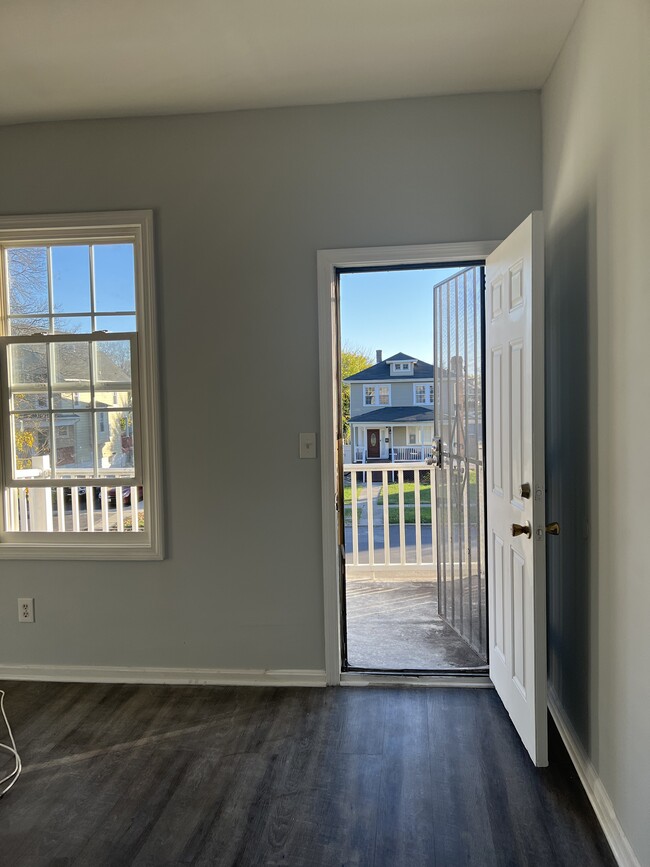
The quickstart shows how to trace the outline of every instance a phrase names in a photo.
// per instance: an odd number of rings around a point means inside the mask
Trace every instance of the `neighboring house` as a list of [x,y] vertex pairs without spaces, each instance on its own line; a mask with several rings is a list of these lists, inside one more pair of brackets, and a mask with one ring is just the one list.
[[430,456],[433,435],[434,365],[400,352],[383,361],[381,351],[377,351],[376,364],[345,379],[344,382],[350,386],[350,425],[352,462],[381,461],[406,461],[423,460]]
[[[131,375],[107,353],[99,350],[96,363],[102,378],[94,392],[90,391],[90,369],[87,343],[60,343],[52,361],[54,370],[50,376],[44,346],[25,344],[13,354],[12,363],[15,386],[12,390],[17,457],[21,468],[30,469],[32,456],[49,455],[56,468],[92,469],[95,461],[94,447],[99,468],[132,465],[127,454],[132,447],[132,427],[130,407],[130,392],[123,391]],[[48,377],[50,384],[53,413],[52,419],[55,441],[52,449],[49,414]],[[29,440],[24,439],[24,433],[29,434]],[[95,420],[96,432],[91,429]]]

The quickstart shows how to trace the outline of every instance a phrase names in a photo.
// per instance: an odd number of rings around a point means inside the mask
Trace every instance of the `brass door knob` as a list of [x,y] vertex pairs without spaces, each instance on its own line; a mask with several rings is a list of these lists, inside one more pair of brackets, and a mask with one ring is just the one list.
[[531,536],[531,528],[529,523],[525,524],[526,525],[514,524],[512,526],[512,536],[526,535],[529,539]]
[[554,535],[556,536],[560,534],[560,526],[558,522],[553,522],[546,525],[546,533],[550,535]]

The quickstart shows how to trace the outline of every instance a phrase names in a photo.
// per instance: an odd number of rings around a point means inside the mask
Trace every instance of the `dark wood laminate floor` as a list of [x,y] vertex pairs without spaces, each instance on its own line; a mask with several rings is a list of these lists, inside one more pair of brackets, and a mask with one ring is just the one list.
[[380,865],[388,867],[521,865],[587,867],[615,863],[556,732],[552,731],[550,768],[534,770],[494,692],[486,689],[356,688],[327,689],[106,685],[5,682],[6,706],[24,764],[24,773],[12,791],[0,801],[0,863],[9,867],[131,865],[332,865]]

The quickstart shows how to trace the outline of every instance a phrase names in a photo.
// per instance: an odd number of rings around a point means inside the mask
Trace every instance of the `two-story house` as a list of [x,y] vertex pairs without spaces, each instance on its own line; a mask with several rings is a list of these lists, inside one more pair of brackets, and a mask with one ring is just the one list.
[[377,363],[343,380],[350,386],[350,410],[351,454],[353,462],[380,461],[413,461],[424,460],[430,456],[433,433],[434,373],[433,365],[403,353],[398,353],[382,361],[382,352],[377,350]]

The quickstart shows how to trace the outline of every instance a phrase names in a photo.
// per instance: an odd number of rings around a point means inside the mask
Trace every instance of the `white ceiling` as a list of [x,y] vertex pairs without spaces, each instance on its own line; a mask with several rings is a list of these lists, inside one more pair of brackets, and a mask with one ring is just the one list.
[[543,84],[583,0],[0,0],[0,123],[58,119],[201,112],[247,108],[342,102],[443,94],[539,88]]

